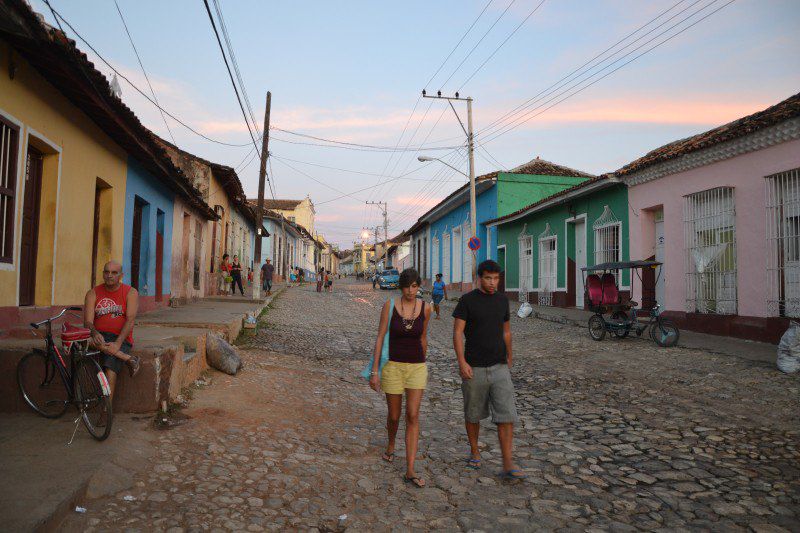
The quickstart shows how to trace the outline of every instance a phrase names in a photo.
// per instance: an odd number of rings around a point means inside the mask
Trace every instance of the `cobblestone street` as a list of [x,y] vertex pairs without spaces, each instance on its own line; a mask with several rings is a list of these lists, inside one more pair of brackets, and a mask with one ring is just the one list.
[[441,320],[430,320],[429,354],[430,379],[421,410],[420,459],[417,470],[429,484],[422,490],[403,483],[403,428],[398,436],[398,457],[392,465],[379,459],[385,442],[385,401],[358,376],[374,345],[379,306],[389,293],[371,290],[371,285],[340,280],[333,294],[316,294],[312,285],[285,290],[271,305],[257,335],[241,346],[246,367],[235,377],[212,372],[209,385],[197,390],[184,412],[186,421],[158,434],[153,466],[137,474],[134,488],[103,499],[86,501],[87,514],[71,514],[64,527],[68,530],[160,531],[251,530],[387,531],[426,530],[694,530],[775,532],[800,530],[800,377],[781,374],[773,366],[684,348],[662,349],[643,339],[592,341],[585,329],[533,319],[511,318],[514,335],[514,378],[521,421],[514,436],[517,461],[529,476],[524,482],[499,482],[500,458],[496,434],[489,423],[481,431],[483,466],[478,472],[466,469],[467,444],[463,426],[460,384],[451,343],[453,302],[447,303]]

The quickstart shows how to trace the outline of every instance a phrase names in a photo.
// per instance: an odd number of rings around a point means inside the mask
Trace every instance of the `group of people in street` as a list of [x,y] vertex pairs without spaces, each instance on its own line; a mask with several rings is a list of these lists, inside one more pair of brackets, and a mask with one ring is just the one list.
[[[470,451],[464,467],[477,470],[483,467],[479,447],[480,421],[489,417],[497,427],[503,464],[500,476],[505,480],[525,479],[526,475],[513,464],[513,429],[517,419],[514,387],[510,376],[513,361],[509,301],[505,295],[498,292],[501,269],[496,261],[488,260],[478,266],[478,287],[461,297],[453,313],[453,345],[461,379],[465,425]],[[415,470],[419,433],[420,407],[428,376],[426,362],[428,325],[432,308],[416,297],[422,281],[416,269],[406,269],[399,276],[400,299],[386,301],[381,311],[376,342],[368,378],[371,389],[386,394],[388,443],[381,459],[393,463],[395,456],[395,443],[400,421],[404,394],[406,399],[405,434],[406,468],[404,481],[422,489],[427,483]],[[433,291],[434,311],[439,319],[439,304],[447,293],[441,274],[436,276]]]
[[[225,292],[226,285],[230,284],[231,295],[235,295],[237,286],[241,295],[244,296],[242,277],[243,268],[239,260],[238,255],[234,255],[232,263],[229,259],[229,254],[225,253],[222,258],[220,265],[221,288],[221,292]],[[252,275],[248,267],[248,281],[252,283]]]
[[316,292],[333,292],[333,276],[331,272],[323,267],[324,268],[320,268],[317,279]]

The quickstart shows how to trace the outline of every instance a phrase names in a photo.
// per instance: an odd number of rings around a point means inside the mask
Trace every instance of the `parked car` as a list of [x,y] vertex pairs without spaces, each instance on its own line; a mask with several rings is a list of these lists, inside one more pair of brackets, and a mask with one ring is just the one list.
[[398,288],[399,282],[399,274],[398,270],[394,269],[389,269],[381,272],[378,276],[378,282],[380,289],[394,289]]

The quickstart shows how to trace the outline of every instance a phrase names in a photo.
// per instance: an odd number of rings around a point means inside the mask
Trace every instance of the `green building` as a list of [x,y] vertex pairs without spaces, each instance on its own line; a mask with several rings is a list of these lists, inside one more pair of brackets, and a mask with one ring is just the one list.
[[[532,304],[566,307],[583,307],[584,281],[581,268],[605,262],[629,260],[629,229],[627,187],[612,176],[603,175],[547,197],[517,211],[487,222],[487,228],[497,228],[496,248],[498,261],[505,271],[505,291],[519,294]],[[630,271],[623,271],[619,280],[620,291],[630,292]]]

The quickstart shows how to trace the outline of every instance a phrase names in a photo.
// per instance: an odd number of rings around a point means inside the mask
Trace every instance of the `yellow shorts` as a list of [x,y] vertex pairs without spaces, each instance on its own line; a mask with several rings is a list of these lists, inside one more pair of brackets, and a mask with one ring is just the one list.
[[426,363],[405,363],[392,361],[388,361],[382,370],[381,375],[381,388],[384,393],[389,394],[403,394],[406,389],[426,389],[428,373]]

